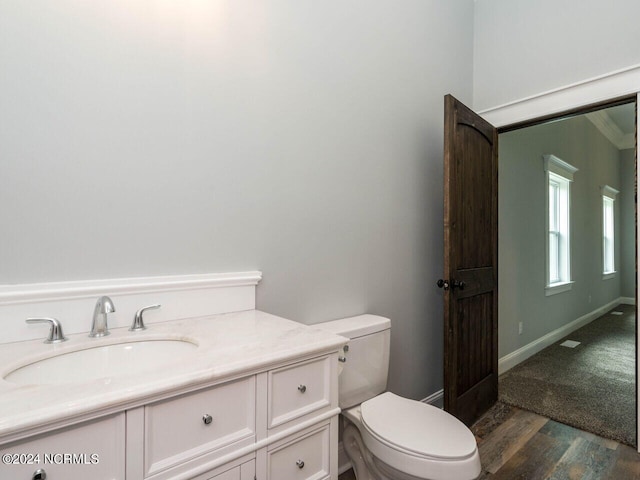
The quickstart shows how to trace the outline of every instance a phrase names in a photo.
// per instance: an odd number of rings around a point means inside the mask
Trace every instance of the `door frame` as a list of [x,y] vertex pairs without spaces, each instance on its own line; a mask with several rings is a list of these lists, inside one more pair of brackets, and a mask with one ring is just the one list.
[[[638,106],[640,101],[640,65],[631,67],[600,76],[495,107],[479,111],[478,114],[497,128],[499,133],[545,122],[549,119],[597,109],[599,105],[610,105],[619,100],[621,104],[634,97]],[[638,430],[640,415],[640,382],[638,382],[638,366],[640,362],[640,352],[638,348],[638,304],[639,292],[637,274],[637,266],[640,255],[640,225],[638,221],[638,210],[636,205],[636,355],[636,404],[637,408],[636,425],[636,432],[640,434]],[[636,129],[636,166],[638,159],[638,129],[640,125],[640,108],[637,108]],[[640,453],[640,440],[637,448]],[[636,186],[638,177],[636,170]]]

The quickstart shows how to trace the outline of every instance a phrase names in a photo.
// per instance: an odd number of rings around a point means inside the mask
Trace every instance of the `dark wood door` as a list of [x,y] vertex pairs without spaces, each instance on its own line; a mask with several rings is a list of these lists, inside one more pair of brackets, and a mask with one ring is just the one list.
[[444,321],[445,331],[444,360],[444,409],[469,425],[496,402],[498,392],[497,291],[497,132],[495,128],[453,97],[447,94],[445,101],[444,192],[444,278],[437,283],[444,289]]

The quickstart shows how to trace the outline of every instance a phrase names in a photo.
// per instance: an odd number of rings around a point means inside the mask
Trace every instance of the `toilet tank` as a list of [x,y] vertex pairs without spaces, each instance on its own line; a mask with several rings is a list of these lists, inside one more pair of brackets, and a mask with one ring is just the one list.
[[386,318],[368,314],[317,324],[313,326],[329,332],[349,338],[348,348],[344,355],[346,362],[340,363],[339,386],[339,404],[342,409],[350,408],[378,395],[386,390],[388,373],[390,344],[390,320]]

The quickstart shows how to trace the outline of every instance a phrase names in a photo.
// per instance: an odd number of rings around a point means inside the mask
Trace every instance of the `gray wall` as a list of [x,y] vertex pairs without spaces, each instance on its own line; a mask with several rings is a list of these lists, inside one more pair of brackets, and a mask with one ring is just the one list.
[[[635,239],[635,187],[634,183],[635,177],[635,149],[625,149],[620,151],[621,171],[621,191],[619,201],[620,205],[621,227],[621,239]],[[621,283],[621,296],[631,298],[635,298],[636,285],[635,274],[635,241],[624,241],[621,246],[620,259]]]
[[[585,116],[522,129],[499,135],[500,176],[499,180],[499,357],[503,356],[574,320],[616,299],[621,295],[622,273],[620,269],[623,245],[631,245],[632,253],[635,244],[633,212],[625,211],[632,217],[622,218],[621,202],[629,182],[621,182],[621,175],[626,172],[621,166],[621,154]],[[545,245],[546,239],[545,175],[542,158],[543,154],[553,154],[579,169],[571,186],[571,213],[570,224],[571,246],[571,276],[574,283],[570,291],[546,297]],[[602,280],[602,204],[600,187],[605,184],[622,191],[616,202],[616,267],[619,271],[615,278]],[[523,321],[523,333],[518,335],[518,324]],[[621,224],[631,225],[631,229],[622,229]]]
[[0,283],[6,284],[261,269],[265,276],[258,289],[258,309],[311,323],[367,312],[389,316],[393,322],[390,389],[413,398],[425,397],[442,387],[442,298],[433,283],[442,273],[442,178],[443,94],[451,93],[471,105],[473,66],[473,0],[403,0],[399,2],[248,0],[164,2],[90,2],[86,1],[0,2],[0,158],[0,225]]
[[636,0],[617,0],[613,2],[601,0],[475,0],[474,53],[474,106],[477,111],[496,106],[631,66],[640,65],[640,49],[636,48],[640,41],[640,30],[637,24],[640,17],[640,3]]

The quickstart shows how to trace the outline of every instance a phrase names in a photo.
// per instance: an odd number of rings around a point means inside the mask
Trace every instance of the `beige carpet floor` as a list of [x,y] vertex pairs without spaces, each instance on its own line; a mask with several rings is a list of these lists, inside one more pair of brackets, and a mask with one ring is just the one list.
[[[636,387],[635,306],[620,305],[612,311],[621,311],[623,315],[606,314],[528,359],[502,375],[499,380],[499,397],[501,401],[543,415],[552,419],[632,446],[636,446]],[[581,343],[574,348],[559,346],[564,340],[573,340]]]

